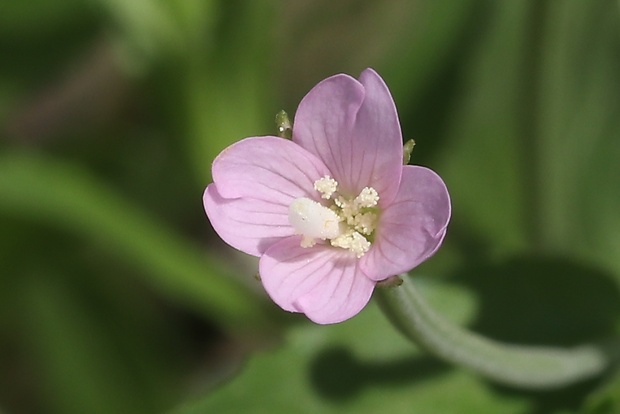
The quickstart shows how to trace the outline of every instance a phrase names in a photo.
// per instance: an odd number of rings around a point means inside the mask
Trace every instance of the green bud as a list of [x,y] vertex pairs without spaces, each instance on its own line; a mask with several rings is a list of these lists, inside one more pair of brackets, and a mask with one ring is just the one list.
[[401,277],[397,276],[392,276],[384,280],[377,282],[376,286],[380,288],[390,288],[397,287],[403,284],[403,280]]
[[411,140],[406,141],[403,147],[403,164],[406,165],[409,163],[411,156],[413,150],[415,145],[415,141],[413,139],[409,139]]
[[290,139],[292,138],[292,125],[289,118],[287,113],[283,110],[282,110],[276,114],[275,120],[278,132],[278,136],[283,138]]

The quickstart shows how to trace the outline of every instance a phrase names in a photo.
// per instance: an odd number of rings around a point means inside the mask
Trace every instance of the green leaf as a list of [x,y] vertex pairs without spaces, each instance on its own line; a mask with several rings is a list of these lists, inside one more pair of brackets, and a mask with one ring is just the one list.
[[235,277],[215,254],[202,251],[173,232],[164,225],[129,203],[109,188],[77,166],[26,153],[14,152],[3,154],[0,158],[0,213],[47,222],[99,242],[107,249],[142,269],[147,282],[151,284],[163,294],[203,312],[216,322],[230,330],[259,330],[267,325],[262,301]]
[[466,63],[461,96],[436,168],[445,179],[451,192],[454,208],[454,222],[492,241],[496,251],[510,251],[536,248],[592,259],[606,264],[620,275],[620,245],[617,212],[620,207],[620,189],[617,185],[620,125],[617,115],[620,105],[620,59],[616,53],[620,19],[615,1],[597,2],[543,2],[497,3],[489,11],[490,18],[481,22],[484,32],[474,53]]
[[155,0],[137,0],[129,2],[120,0],[96,0],[100,7],[113,23],[116,30],[113,34],[116,40],[116,45],[125,68],[138,72],[143,70],[156,59],[162,56],[176,54],[184,50],[186,46],[183,36],[181,22],[175,20],[170,8],[163,1]]
[[223,149],[234,142],[250,136],[267,135],[276,135],[277,131],[273,124],[273,117],[280,108],[273,104],[273,91],[270,87],[274,80],[271,75],[273,50],[271,31],[265,29],[265,22],[274,19],[274,1],[249,2],[229,1],[222,4],[210,34],[218,41],[207,42],[207,47],[201,47],[203,40],[198,38],[194,43],[195,47],[179,69],[180,85],[185,130],[181,131],[186,139],[187,152],[199,182],[206,183],[210,179],[212,162]]
[[[214,390],[202,399],[178,409],[175,414],[219,413],[223,414],[244,412],[276,414],[281,413],[330,413],[355,412],[360,414],[382,412],[397,413],[440,413],[444,414],[470,412],[481,413],[521,413],[530,405],[526,398],[495,393],[482,381],[460,370],[453,369],[420,353],[395,331],[375,306],[371,305],[359,315],[344,323],[331,326],[319,326],[305,323],[290,330],[282,347],[256,355],[249,361],[243,373],[229,383]],[[465,291],[453,289],[434,289],[425,283],[425,294],[437,306],[450,308],[449,317],[462,323],[471,315],[471,299]]]
[[589,397],[580,413],[585,414],[615,414],[620,412],[620,372],[618,370],[608,383],[595,392]]
[[24,333],[21,338],[28,353],[29,363],[36,364],[35,381],[41,394],[39,404],[44,406],[46,412],[67,414],[92,413],[153,413],[169,406],[180,390],[172,388],[174,383],[162,360],[165,354],[159,344],[147,343],[155,339],[147,326],[135,326],[127,321],[136,322],[133,315],[129,317],[122,312],[134,311],[137,306],[125,307],[122,311],[116,308],[118,298],[107,298],[108,304],[101,300],[101,292],[88,292],[59,275],[44,269],[39,269],[23,276],[19,289],[13,290],[20,297],[20,330]]
[[446,181],[453,203],[453,224],[468,226],[469,233],[480,234],[493,242],[495,249],[501,251],[514,251],[527,245],[530,217],[535,211],[526,213],[523,170],[527,168],[521,159],[522,144],[518,132],[521,72],[521,57],[526,35],[528,2],[498,2],[488,9],[487,18],[478,23],[483,31],[475,48],[471,48],[470,57],[465,63],[462,85],[456,111],[452,116],[442,150],[433,166]]
[[63,27],[63,25],[72,24],[88,15],[91,10],[88,2],[80,0],[67,0],[59,2],[44,0],[33,0],[26,3],[20,2],[0,2],[0,32],[4,42],[6,37],[10,37],[14,36],[22,40],[29,36],[36,35],[40,36],[42,33],[49,34]]
[[[412,2],[408,5],[417,12],[411,13],[414,23],[405,25],[399,42],[385,42],[387,51],[381,74],[387,80],[401,114],[410,113],[410,105],[422,108],[429,108],[426,94],[431,82],[435,82],[450,66],[450,62],[461,55],[464,41],[471,43],[469,32],[473,26],[478,26],[474,20],[477,10],[481,9],[479,0],[446,0],[439,2]],[[396,5],[391,12],[395,15],[386,25],[393,25],[393,19],[402,14],[402,5]],[[406,136],[404,140],[418,137],[420,133],[420,125],[411,124],[411,131],[415,136]],[[407,118],[400,119],[406,127],[411,121]],[[434,125],[435,131],[442,126]],[[407,47],[403,47],[403,43],[407,43]],[[436,114],[427,114],[431,117]]]
[[[542,41],[541,64],[539,141],[534,149],[538,151],[540,190],[540,213],[545,245],[553,246],[553,250],[580,254],[592,252],[597,259],[613,258],[615,270],[620,270],[618,258],[618,228],[617,212],[620,207],[620,189],[615,183],[619,172],[617,158],[620,153],[620,121],[617,115],[620,108],[620,58],[617,54],[620,18],[614,1],[549,3],[548,22]],[[596,254],[599,249],[605,249],[604,254]]]

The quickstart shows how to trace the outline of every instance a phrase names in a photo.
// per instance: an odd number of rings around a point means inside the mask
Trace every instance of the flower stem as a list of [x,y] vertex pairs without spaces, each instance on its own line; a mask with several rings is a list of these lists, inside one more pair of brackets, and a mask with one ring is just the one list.
[[432,310],[416,289],[411,278],[405,276],[401,286],[377,289],[375,296],[380,306],[397,328],[415,343],[438,357],[503,384],[526,389],[549,389],[561,387],[599,375],[609,367],[617,355],[619,344],[598,345],[592,344],[570,348],[561,348],[504,344],[481,336],[453,324]]

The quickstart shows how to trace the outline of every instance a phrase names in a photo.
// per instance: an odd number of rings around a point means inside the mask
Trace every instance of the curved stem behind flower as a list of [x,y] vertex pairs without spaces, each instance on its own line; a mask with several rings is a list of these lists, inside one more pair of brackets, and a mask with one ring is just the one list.
[[438,357],[482,375],[497,382],[516,387],[530,389],[546,389],[557,388],[598,375],[605,371],[617,356],[619,345],[611,346],[590,344],[573,348],[559,348],[536,346],[523,346],[504,344],[481,336],[453,324],[432,310],[416,289],[409,277],[405,277],[401,286],[377,289],[375,295],[382,309],[396,326],[411,340]]

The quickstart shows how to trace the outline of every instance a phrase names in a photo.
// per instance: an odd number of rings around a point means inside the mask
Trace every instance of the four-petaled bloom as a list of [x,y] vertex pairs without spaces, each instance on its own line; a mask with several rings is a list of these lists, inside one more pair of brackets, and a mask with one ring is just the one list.
[[376,72],[367,68],[357,80],[341,73],[319,83],[302,100],[295,115],[292,141],[272,136],[246,138],[225,149],[214,161],[212,170],[214,182],[207,187],[204,196],[205,210],[215,230],[224,241],[237,249],[260,258],[259,271],[263,285],[270,297],[284,310],[303,313],[314,322],[324,324],[340,322],[354,316],[367,304],[377,282],[410,270],[432,255],[442,242],[450,216],[450,199],[445,185],[437,173],[420,166],[403,166],[403,144],[397,112],[388,88]]

